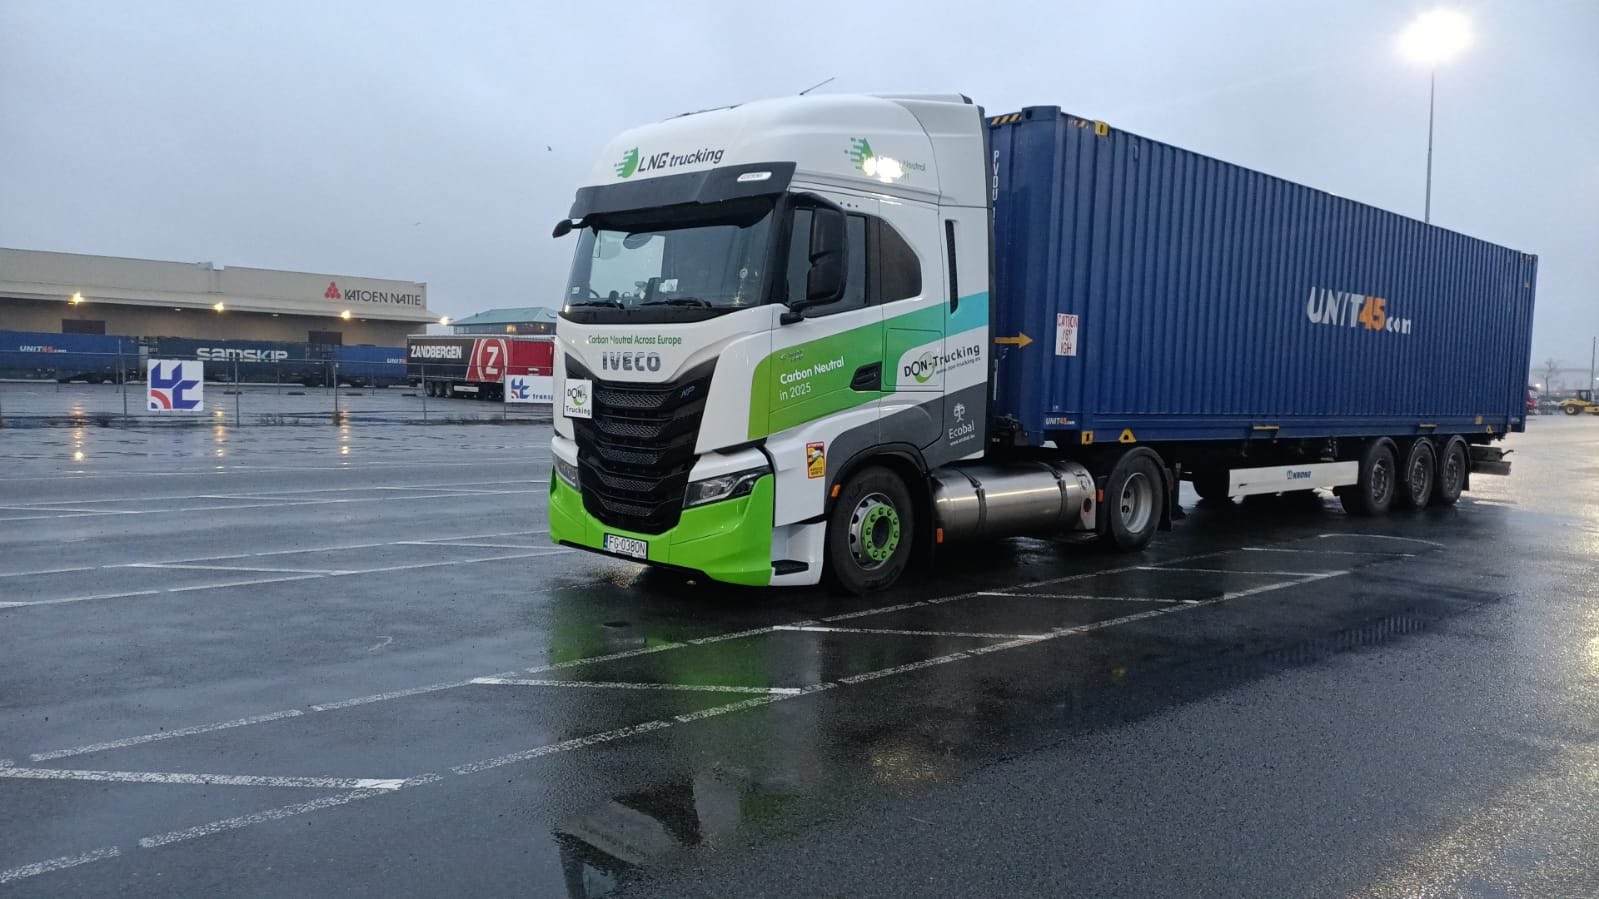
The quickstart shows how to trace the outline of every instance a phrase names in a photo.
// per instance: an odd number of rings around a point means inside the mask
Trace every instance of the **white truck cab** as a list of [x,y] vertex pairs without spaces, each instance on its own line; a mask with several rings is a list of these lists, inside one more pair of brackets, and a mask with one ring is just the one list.
[[827,568],[849,590],[873,589],[898,577],[916,541],[934,536],[927,477],[931,469],[983,453],[989,376],[988,209],[983,113],[961,96],[819,96],[778,99],[690,114],[625,132],[608,144],[555,236],[576,235],[575,257],[556,336],[551,534],[554,541],[744,584],[815,584]]

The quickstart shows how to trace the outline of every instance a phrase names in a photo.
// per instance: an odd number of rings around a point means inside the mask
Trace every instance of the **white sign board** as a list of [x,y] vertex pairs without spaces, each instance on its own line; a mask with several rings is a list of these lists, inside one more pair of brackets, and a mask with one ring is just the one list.
[[589,419],[593,418],[593,408],[592,381],[585,379],[566,379],[563,397],[563,414],[569,418],[578,418]]
[[507,404],[532,404],[553,405],[553,377],[545,375],[508,375],[503,397]]
[[1060,356],[1077,356],[1078,316],[1073,314],[1057,314],[1056,333],[1056,344],[1055,355]]
[[148,364],[148,409],[153,412],[203,412],[203,363],[195,360],[161,360],[151,359]]

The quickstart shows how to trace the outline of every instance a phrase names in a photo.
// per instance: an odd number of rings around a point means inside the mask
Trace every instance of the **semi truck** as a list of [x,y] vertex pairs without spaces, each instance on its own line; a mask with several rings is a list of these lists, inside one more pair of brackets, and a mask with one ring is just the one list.
[[419,336],[408,337],[406,351],[407,376],[411,384],[423,389],[427,396],[448,397],[457,396],[490,400],[503,400],[506,378],[513,375],[551,376],[553,368],[553,338],[548,335],[515,335],[484,337],[449,336]]
[[910,564],[954,542],[1087,531],[1117,551],[1138,552],[1174,521],[1182,481],[1208,500],[1331,488],[1351,516],[1455,503],[1474,473],[1509,473],[1498,439],[1522,428],[1537,257],[1150,139],[1046,105],[988,117],[964,96],[799,96],[700,112],[625,131],[607,145],[553,235],[575,238],[574,259],[555,338],[550,534],[553,542],[743,585],[809,585],[824,579],[857,594],[893,585]]

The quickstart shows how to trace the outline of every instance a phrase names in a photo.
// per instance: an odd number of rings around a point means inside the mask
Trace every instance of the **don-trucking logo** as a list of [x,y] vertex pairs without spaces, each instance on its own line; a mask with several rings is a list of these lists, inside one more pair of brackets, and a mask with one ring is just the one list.
[[690,152],[682,153],[662,152],[647,156],[642,156],[638,147],[634,147],[625,152],[620,161],[613,165],[617,178],[626,179],[639,172],[648,172],[677,167],[706,164],[715,165],[719,164],[724,154],[724,150],[720,148],[701,148]]
[[912,162],[879,155],[875,152],[866,138],[851,138],[846,153],[852,166],[867,176],[886,181],[895,181],[901,179],[909,172],[926,172],[925,163]]
[[1334,327],[1361,328],[1365,330],[1409,335],[1411,331],[1411,319],[1396,316],[1385,298],[1317,287],[1311,287],[1305,313],[1311,322]]

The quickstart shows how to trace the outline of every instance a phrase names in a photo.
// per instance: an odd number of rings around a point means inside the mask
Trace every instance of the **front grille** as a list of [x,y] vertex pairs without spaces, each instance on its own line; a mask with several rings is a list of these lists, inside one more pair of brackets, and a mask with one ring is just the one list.
[[689,474],[695,460],[694,451],[715,365],[714,360],[691,370],[672,382],[647,384],[600,380],[569,355],[565,361],[567,378],[591,380],[593,388],[593,419],[572,419],[579,455],[579,465],[585,509],[597,520],[620,529],[659,535],[678,524]]

